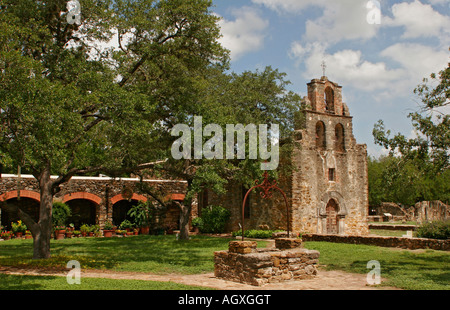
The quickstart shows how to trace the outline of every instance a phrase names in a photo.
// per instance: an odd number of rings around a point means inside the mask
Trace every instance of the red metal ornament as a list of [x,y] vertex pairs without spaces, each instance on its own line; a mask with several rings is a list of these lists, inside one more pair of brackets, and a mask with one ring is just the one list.
[[271,199],[273,195],[273,190],[279,191],[283,196],[285,201],[286,207],[287,217],[286,215],[287,221],[287,237],[290,238],[290,229],[289,210],[289,206],[288,201],[286,195],[283,190],[279,188],[276,179],[271,182],[269,180],[267,171],[265,171],[263,175],[264,179],[260,185],[259,180],[255,180],[256,185],[249,189],[246,194],[243,201],[242,210],[242,241],[244,241],[245,223],[245,207],[246,201],[249,195],[254,189],[259,188],[263,190],[260,192],[260,196],[264,199]]

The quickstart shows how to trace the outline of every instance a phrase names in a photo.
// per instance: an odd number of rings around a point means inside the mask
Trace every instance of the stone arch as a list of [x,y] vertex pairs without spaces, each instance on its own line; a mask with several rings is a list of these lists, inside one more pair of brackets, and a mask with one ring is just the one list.
[[94,194],[86,192],[76,192],[78,193],[73,193],[67,194],[64,196],[63,201],[65,203],[69,201],[77,199],[81,199],[88,200],[98,205],[100,205],[100,204],[102,200],[100,197]]
[[[40,194],[36,192],[27,190],[20,190],[20,200],[18,200],[19,195],[17,190],[15,191],[10,191],[0,195],[0,201],[14,200],[10,204],[18,206],[21,210],[25,212],[36,222],[38,222],[39,218],[40,198]],[[18,215],[14,212],[8,212],[6,208],[0,211],[0,222],[2,226],[9,230],[11,229],[11,222],[15,222],[19,220]]]
[[126,219],[131,220],[130,215],[129,217],[128,212],[132,206],[137,204],[140,201],[146,202],[148,199],[144,196],[139,194],[133,193],[130,197],[126,197],[122,194],[119,194],[111,198],[110,200],[112,208],[112,221],[114,225],[120,225],[122,221]]
[[84,224],[92,225],[97,223],[97,218],[99,213],[100,203],[103,201],[100,197],[94,194],[86,192],[78,192],[74,193],[66,194],[63,198],[63,202],[67,204],[72,210],[72,215],[69,221],[74,224],[77,229]]
[[338,123],[335,127],[335,150],[339,152],[345,152],[345,135],[344,126],[340,123]]
[[[20,197],[23,198],[28,198],[38,201],[36,202],[40,202],[40,193],[32,191],[26,190],[20,190]],[[15,198],[18,198],[18,192],[17,190],[15,191],[10,191],[0,195],[0,201],[4,201]]]
[[131,197],[132,198],[129,198],[125,197],[121,194],[116,195],[110,199],[111,205],[113,205],[118,202],[122,200],[134,200],[146,202],[148,200],[147,197],[144,196],[139,194],[133,193]]
[[326,130],[325,125],[323,121],[318,121],[316,124],[316,148],[320,150],[325,150],[326,148]]
[[331,86],[327,86],[324,92],[325,99],[324,97],[325,103],[325,111],[329,113],[335,113],[334,96],[334,91],[332,87]]
[[[322,233],[327,234],[345,234],[345,218],[348,214],[347,209],[343,196],[339,193],[335,191],[331,191],[324,194],[321,199],[318,213],[322,221]],[[332,225],[336,225],[333,228]]]
[[324,194],[323,194],[320,200],[319,214],[323,216],[326,215],[326,206],[331,199],[335,200],[339,207],[338,214],[344,216],[348,214],[347,207],[346,205],[343,197],[339,192],[335,191],[331,191]]

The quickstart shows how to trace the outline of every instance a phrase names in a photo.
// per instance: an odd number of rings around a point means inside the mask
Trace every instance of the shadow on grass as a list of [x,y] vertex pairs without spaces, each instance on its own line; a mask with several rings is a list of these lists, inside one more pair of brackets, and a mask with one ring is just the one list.
[[[58,268],[64,268],[69,260],[78,260],[83,269],[107,269],[142,272],[163,273],[191,273],[212,272],[214,267],[213,252],[228,248],[229,239],[194,236],[189,241],[177,240],[175,236],[144,236],[140,235],[120,238],[82,238],[58,240],[52,240],[51,247],[52,257],[48,260],[32,260],[32,242],[23,243],[14,241],[10,244],[0,244],[0,265],[21,267]],[[24,242],[29,240],[21,240]]]

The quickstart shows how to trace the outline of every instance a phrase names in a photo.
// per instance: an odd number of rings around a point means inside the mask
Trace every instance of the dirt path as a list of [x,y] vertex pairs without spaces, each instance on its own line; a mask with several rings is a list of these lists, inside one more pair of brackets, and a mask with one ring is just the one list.
[[[80,277],[118,279],[142,280],[153,281],[172,282],[189,285],[208,287],[223,290],[363,290],[396,289],[384,287],[379,288],[368,286],[366,280],[366,275],[356,274],[339,271],[328,271],[320,270],[317,276],[313,279],[269,284],[262,287],[257,287],[249,285],[227,281],[221,279],[215,278],[213,273],[194,275],[178,275],[174,274],[164,275],[160,275],[141,273],[124,272],[93,270],[83,270]],[[66,272],[60,271],[36,270],[0,267],[0,273],[18,275],[33,275],[42,276],[46,275],[57,276],[67,276]]]

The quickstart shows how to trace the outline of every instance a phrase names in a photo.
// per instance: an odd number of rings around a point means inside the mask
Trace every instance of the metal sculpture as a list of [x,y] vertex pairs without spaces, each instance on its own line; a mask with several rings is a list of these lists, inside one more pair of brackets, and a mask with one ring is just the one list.
[[246,201],[249,195],[253,190],[257,188],[261,188],[263,190],[260,194],[263,199],[271,199],[273,194],[271,190],[277,190],[283,195],[286,206],[287,230],[287,237],[290,238],[290,227],[289,212],[289,208],[288,201],[286,195],[283,190],[278,187],[276,179],[272,181],[272,184],[268,179],[268,174],[266,170],[263,175],[264,179],[260,185],[259,180],[255,180],[256,185],[249,189],[246,194],[243,201],[242,210],[242,241],[244,241],[245,225],[245,207]]

